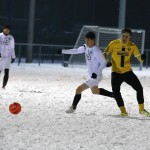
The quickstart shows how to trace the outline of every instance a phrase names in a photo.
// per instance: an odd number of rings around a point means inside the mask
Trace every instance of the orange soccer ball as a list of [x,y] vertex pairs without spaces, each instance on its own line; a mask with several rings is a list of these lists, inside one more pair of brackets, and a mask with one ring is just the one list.
[[15,102],[14,102],[10,104],[9,107],[9,111],[13,114],[15,115],[20,113],[21,111],[21,105],[19,103]]

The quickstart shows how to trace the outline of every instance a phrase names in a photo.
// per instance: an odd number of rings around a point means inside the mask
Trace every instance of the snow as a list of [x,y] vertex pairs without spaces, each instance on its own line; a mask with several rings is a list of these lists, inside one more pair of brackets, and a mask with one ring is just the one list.
[[[69,150],[137,150],[149,150],[150,146],[150,119],[139,115],[135,92],[129,85],[122,83],[121,90],[129,116],[124,118],[117,116],[120,112],[114,99],[97,95],[93,95],[89,89],[82,93],[82,100],[81,100],[75,113],[73,114],[66,114],[65,111],[71,104],[73,99],[76,87],[85,81],[86,68],[70,67],[62,67],[61,64],[43,64],[39,66],[36,64],[22,64],[18,67],[17,64],[13,64],[10,71],[10,78],[6,89],[0,89],[0,150]],[[150,111],[149,91],[150,91],[150,71],[149,69],[141,71],[136,67],[134,70],[143,85],[145,98],[145,106],[148,111]],[[103,70],[103,79],[99,85],[100,87],[111,90],[110,77],[111,72],[109,67]],[[9,112],[9,105],[13,102],[19,102],[22,106],[22,110],[20,114],[14,115]],[[2,83],[3,74],[1,74],[1,81]]]

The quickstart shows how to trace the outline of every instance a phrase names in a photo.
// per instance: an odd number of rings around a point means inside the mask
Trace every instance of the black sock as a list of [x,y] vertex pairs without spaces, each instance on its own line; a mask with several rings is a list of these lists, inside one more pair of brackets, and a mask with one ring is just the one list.
[[98,94],[106,96],[111,97],[113,98],[114,96],[113,92],[108,91],[102,88],[98,88],[100,89],[100,93]]
[[81,98],[81,94],[76,94],[74,97],[74,99],[72,105],[73,109],[76,109],[77,105],[79,102]]
[[4,73],[5,71],[4,75],[3,82],[3,87],[5,87],[8,81],[9,75],[9,69],[5,69]]

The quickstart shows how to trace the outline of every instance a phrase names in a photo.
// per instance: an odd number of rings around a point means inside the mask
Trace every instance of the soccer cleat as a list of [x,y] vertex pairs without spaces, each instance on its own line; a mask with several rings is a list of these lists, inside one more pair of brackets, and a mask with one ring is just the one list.
[[5,86],[2,86],[2,89],[5,89]]
[[119,107],[121,112],[120,116],[124,117],[128,116],[128,114],[126,110],[125,106],[120,106],[122,107]]
[[121,117],[125,117],[128,116],[128,113],[121,113],[120,115]]
[[150,117],[150,113],[144,109],[143,111],[139,111],[140,114],[147,117]]
[[76,109],[75,109],[71,106],[70,105],[69,109],[68,109],[64,112],[69,113],[74,113]]

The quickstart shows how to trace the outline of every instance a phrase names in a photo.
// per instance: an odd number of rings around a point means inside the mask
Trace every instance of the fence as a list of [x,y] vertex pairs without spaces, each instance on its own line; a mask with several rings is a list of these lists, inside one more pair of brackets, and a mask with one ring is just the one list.
[[[16,55],[18,64],[19,66],[21,62],[26,62],[27,52],[28,46],[32,46],[33,47],[32,54],[32,62],[37,62],[39,65],[45,61],[47,61],[45,62],[51,61],[51,63],[56,63],[54,62],[59,61],[64,65],[65,60],[69,60],[67,59],[71,56],[67,55],[60,54],[62,49],[67,49],[75,47],[72,45],[57,45],[49,44],[51,45],[45,44],[34,44],[20,43],[16,43]],[[147,68],[149,67],[150,63],[150,49],[145,49],[144,51],[147,57],[146,61],[144,61],[143,66]]]
[[45,61],[49,61],[50,60],[53,64],[56,61],[60,61],[62,62],[64,56],[61,54],[61,50],[64,49],[68,49],[74,47],[70,45],[55,45],[49,44],[51,45],[45,44],[34,44],[20,43],[16,43],[15,46],[17,48],[15,48],[17,60],[18,61],[18,65],[20,65],[21,62],[26,62],[27,57],[28,57],[27,55],[27,51],[29,46],[32,46],[32,62],[38,62],[39,65]]

